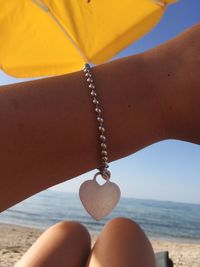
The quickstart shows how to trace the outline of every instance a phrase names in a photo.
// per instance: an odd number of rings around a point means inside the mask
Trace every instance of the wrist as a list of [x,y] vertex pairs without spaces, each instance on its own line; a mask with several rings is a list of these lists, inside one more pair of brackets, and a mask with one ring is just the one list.
[[199,120],[199,109],[200,93],[199,88],[200,84],[199,79],[200,72],[199,71],[199,52],[200,43],[198,42],[198,38],[200,30],[200,26],[197,25],[178,36],[174,39],[157,48],[147,52],[147,57],[152,59],[149,61],[151,65],[153,61],[152,69],[155,73],[151,75],[157,75],[155,86],[159,92],[161,99],[161,107],[165,132],[165,139],[178,139],[198,143],[198,137],[200,133]]
[[173,47],[169,42],[145,53],[144,56],[148,62],[148,66],[147,79],[151,81],[151,85],[154,89],[154,94],[157,99],[157,104],[158,108],[157,110],[158,114],[157,115],[160,121],[160,126],[162,130],[162,134],[163,139],[176,139],[176,135],[178,124],[179,108],[178,103],[180,99],[179,94],[180,85],[179,84],[178,70],[179,68],[177,65],[179,61],[176,56],[178,56],[173,49]]
[[141,77],[143,81],[143,87],[146,91],[145,93],[147,102],[149,106],[149,110],[146,114],[150,124],[154,124],[154,128],[156,132],[155,135],[155,141],[161,141],[170,138],[170,133],[171,133],[168,116],[168,112],[170,104],[170,98],[167,94],[165,88],[164,90],[164,85],[166,85],[166,75],[164,70],[166,62],[163,57],[162,52],[160,47],[149,51],[140,55],[143,63],[143,78]]

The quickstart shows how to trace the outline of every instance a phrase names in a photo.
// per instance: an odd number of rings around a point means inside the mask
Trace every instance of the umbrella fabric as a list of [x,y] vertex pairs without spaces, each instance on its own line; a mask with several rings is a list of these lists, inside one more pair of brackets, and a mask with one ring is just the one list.
[[8,74],[17,77],[34,77],[56,75],[67,73],[80,70],[86,61],[95,64],[100,64],[110,59],[120,51],[146,33],[158,23],[164,12],[168,3],[176,2],[173,0],[91,0],[0,0],[0,68]]

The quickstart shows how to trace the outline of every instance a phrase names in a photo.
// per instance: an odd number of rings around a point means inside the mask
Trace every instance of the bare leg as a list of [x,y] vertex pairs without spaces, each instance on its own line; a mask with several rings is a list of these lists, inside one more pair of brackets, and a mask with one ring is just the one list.
[[41,235],[41,236],[33,245],[22,258],[14,267],[84,267],[88,257],[90,250],[91,243],[89,234],[85,227],[75,222],[61,222],[50,228]]
[[156,265],[153,250],[149,241],[139,226],[131,220],[123,218],[116,218],[110,222],[105,226],[96,243],[93,249],[86,265],[88,267],[123,267],[121,266],[130,267],[156,267]]

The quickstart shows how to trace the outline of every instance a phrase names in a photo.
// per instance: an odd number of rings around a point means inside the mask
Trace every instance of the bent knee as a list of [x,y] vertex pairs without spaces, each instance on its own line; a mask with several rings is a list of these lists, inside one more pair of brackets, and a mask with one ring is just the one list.
[[49,228],[52,230],[64,231],[64,232],[69,230],[70,228],[70,231],[87,232],[88,232],[86,228],[81,224],[79,222],[73,221],[63,221],[59,222]]
[[130,228],[131,228],[135,230],[136,231],[142,231],[142,230],[138,224],[134,221],[128,218],[122,217],[118,217],[116,218],[115,218],[110,221],[106,224],[106,227],[109,227],[114,228],[112,227],[122,228],[124,231],[127,227]]
[[75,239],[77,238],[82,240],[89,244],[90,244],[91,240],[90,239],[90,235],[87,229],[81,224],[77,222],[73,221],[62,221],[52,226],[47,230],[51,232],[52,233],[57,234],[61,233],[63,238],[66,237],[67,240],[69,237],[70,236],[74,238]]
[[126,234],[132,236],[132,238],[140,236],[141,237],[146,237],[146,236],[144,232],[138,224],[134,221],[130,219],[122,217],[117,217],[119,218],[115,218],[110,221],[105,225],[104,230],[110,232],[117,232],[118,235],[122,234],[122,235]]

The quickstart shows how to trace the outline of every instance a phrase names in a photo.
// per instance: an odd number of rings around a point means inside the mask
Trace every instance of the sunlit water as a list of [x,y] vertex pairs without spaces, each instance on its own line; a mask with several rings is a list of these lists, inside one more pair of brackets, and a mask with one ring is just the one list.
[[91,232],[99,232],[107,221],[114,217],[127,217],[132,219],[139,223],[148,236],[155,238],[180,239],[191,241],[200,242],[200,205],[148,200],[143,200],[128,198],[121,198],[120,202],[111,215],[99,222],[97,222],[90,217],[84,210],[77,194],[70,193],[58,192],[48,190],[38,194],[28,199],[0,214],[0,222],[38,228],[46,228],[59,221],[66,220],[75,220],[80,222],[86,226]]

